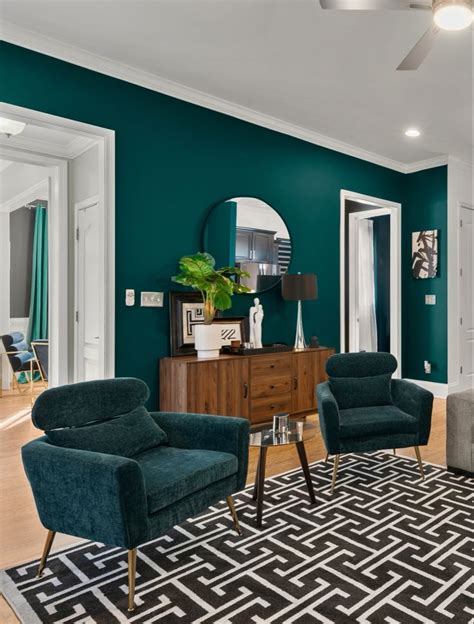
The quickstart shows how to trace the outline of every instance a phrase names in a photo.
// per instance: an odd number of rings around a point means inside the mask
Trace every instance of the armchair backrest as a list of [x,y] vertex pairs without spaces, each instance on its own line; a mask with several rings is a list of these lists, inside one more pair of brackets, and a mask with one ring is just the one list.
[[79,427],[83,425],[111,420],[117,417],[128,413],[144,405],[149,395],[148,387],[143,381],[133,378],[117,378],[76,383],[48,389],[37,398],[32,411],[32,421],[36,428],[46,431],[68,427]]
[[13,372],[15,372],[22,368],[23,364],[29,361],[33,357],[30,351],[24,335],[23,333],[18,331],[0,336]]
[[333,355],[327,360],[326,369],[329,379],[329,385],[332,392],[340,409],[377,406],[392,404],[391,383],[391,377],[397,368],[397,362],[395,357],[389,353],[366,352],[346,353]]
[[326,362],[326,371],[329,377],[333,377],[342,378],[347,377],[356,378],[371,377],[386,374],[393,374],[396,370],[398,366],[397,360],[392,354],[383,352],[356,352],[352,353],[344,353],[332,355]]

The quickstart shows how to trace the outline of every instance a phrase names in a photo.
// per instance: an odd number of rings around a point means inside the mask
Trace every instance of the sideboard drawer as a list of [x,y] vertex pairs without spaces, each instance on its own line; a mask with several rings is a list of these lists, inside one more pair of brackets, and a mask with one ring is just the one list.
[[251,377],[272,377],[288,375],[291,376],[292,368],[292,359],[291,355],[285,353],[283,354],[278,354],[266,356],[258,356],[251,359]]
[[274,376],[257,376],[252,380],[250,393],[251,399],[270,398],[276,395],[290,394],[292,385],[292,378],[288,373],[283,375]]
[[291,394],[269,397],[251,400],[252,423],[271,421],[275,414],[281,412],[286,412],[290,413],[292,404]]

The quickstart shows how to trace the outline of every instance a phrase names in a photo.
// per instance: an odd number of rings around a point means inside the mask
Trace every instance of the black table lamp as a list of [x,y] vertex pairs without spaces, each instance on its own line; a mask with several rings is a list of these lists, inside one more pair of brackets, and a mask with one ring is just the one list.
[[317,299],[317,279],[315,274],[284,274],[282,278],[282,293],[283,299],[290,301],[298,301],[296,333],[294,349],[304,349],[307,347],[304,335],[302,315],[302,301],[309,300],[313,300]]

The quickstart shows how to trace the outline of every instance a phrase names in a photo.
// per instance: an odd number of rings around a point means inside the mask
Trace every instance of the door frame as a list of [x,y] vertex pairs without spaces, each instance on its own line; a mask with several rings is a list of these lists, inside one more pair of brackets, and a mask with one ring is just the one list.
[[[101,228],[100,213],[101,215],[100,195],[95,195],[74,204],[74,265],[75,269],[74,274],[74,316],[79,310],[78,280],[79,275],[78,266],[78,241],[77,237],[79,212],[95,205],[98,207],[98,218],[99,241],[103,238]],[[103,378],[105,375],[105,355],[103,347],[103,337],[105,334],[106,327],[104,311],[105,307],[104,297],[100,297],[99,302],[100,327],[99,360],[99,373]],[[79,364],[79,324],[75,316],[74,321],[74,356],[73,373],[74,383],[83,380],[78,376]],[[101,262],[98,268],[99,272],[99,283],[103,283],[103,266]]]
[[345,247],[346,231],[346,204],[347,200],[370,205],[368,209],[355,214],[360,218],[364,218],[368,215],[375,214],[390,214],[390,265],[391,269],[390,284],[390,310],[391,352],[396,358],[399,365],[395,376],[401,377],[401,359],[402,355],[401,338],[401,305],[402,301],[401,290],[401,214],[402,204],[342,189],[340,193],[340,353],[348,352],[345,335],[345,318],[346,298],[345,291],[346,277],[346,251]]
[[48,322],[50,345],[50,360],[49,385],[54,386],[64,384],[69,381],[68,373],[67,308],[64,304],[62,293],[67,293],[68,282],[67,267],[67,212],[63,208],[68,202],[68,161],[46,155],[27,152],[19,149],[2,146],[0,150],[0,154],[7,159],[14,161],[45,167],[46,176],[49,186],[48,217]]
[[462,341],[463,333],[460,329],[462,307],[461,309],[461,292],[460,283],[461,277],[460,273],[461,265],[461,231],[462,209],[469,210],[474,213],[474,205],[461,201],[458,205],[458,240],[459,242],[457,250],[457,264],[459,268],[457,275],[458,285],[457,301],[458,315],[457,333],[458,355],[458,382],[456,390],[461,391],[471,387],[467,382],[466,376],[461,371],[462,363]]
[[[16,152],[16,160],[55,167],[58,175],[52,177],[50,197],[52,211],[48,224],[48,232],[50,243],[49,321],[50,333],[50,387],[73,381],[73,366],[69,358],[70,342],[70,325],[74,320],[74,310],[70,311],[66,305],[68,289],[73,288],[68,273],[68,210],[63,210],[70,205],[67,190],[68,158],[49,153],[47,147],[40,153],[19,147],[7,147],[3,142],[0,148],[2,154]],[[1,102],[0,113],[12,119],[55,130],[60,130],[94,139],[99,146],[99,172],[100,222],[103,280],[101,287],[103,291],[103,305],[104,339],[103,344],[104,366],[104,377],[113,377],[115,373],[115,131],[97,126]],[[10,140],[13,146],[15,136]]]

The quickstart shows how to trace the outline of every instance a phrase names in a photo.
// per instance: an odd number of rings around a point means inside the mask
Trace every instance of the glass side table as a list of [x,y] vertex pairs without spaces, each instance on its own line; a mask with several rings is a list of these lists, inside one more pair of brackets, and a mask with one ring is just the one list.
[[289,432],[281,434],[275,434],[273,429],[266,429],[251,433],[249,443],[250,447],[258,447],[260,450],[255,482],[253,493],[253,500],[257,501],[256,523],[258,528],[262,526],[263,505],[265,476],[266,458],[268,448],[289,445],[296,445],[297,450],[304,475],[310,499],[312,505],[316,502],[304,444],[304,422],[300,421],[289,421]]

